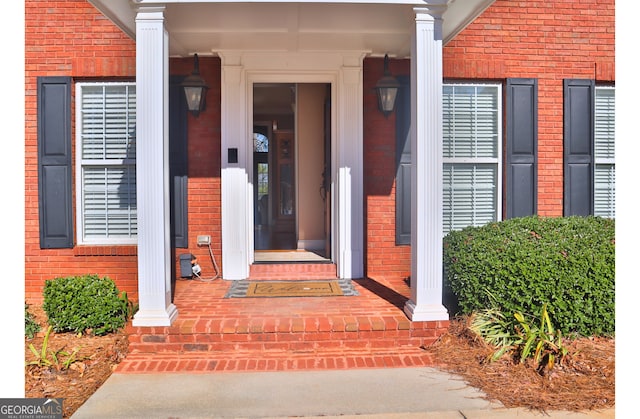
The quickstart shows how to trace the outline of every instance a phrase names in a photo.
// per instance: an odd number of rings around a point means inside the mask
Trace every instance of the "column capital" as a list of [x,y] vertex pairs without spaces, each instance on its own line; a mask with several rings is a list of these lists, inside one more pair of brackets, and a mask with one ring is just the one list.
[[142,4],[138,3],[137,5],[133,6],[137,14],[136,17],[136,21],[141,20],[164,20],[164,13],[166,9],[166,5],[162,4]]
[[362,69],[363,61],[366,55],[366,51],[358,51],[351,53],[343,53],[342,56],[343,68],[356,68],[360,70]]
[[[434,39],[441,41],[443,36],[443,20],[442,16],[448,6],[446,4],[431,8],[419,7],[414,8],[415,16],[415,31],[424,31],[433,32]],[[440,44],[439,48],[441,48]]]
[[431,16],[435,19],[441,19],[443,14],[447,10],[448,6],[453,0],[425,0],[425,4],[420,6],[414,7],[413,9],[416,16],[423,14],[427,14]]

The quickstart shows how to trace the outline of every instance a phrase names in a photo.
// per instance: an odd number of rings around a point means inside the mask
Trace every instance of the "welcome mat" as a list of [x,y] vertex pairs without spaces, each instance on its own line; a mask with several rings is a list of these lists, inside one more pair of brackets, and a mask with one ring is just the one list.
[[244,280],[234,281],[224,298],[258,298],[281,297],[317,297],[340,296],[354,296],[358,294],[350,280],[346,279],[327,280],[299,281],[293,280],[281,281],[259,280],[254,281],[248,280]]

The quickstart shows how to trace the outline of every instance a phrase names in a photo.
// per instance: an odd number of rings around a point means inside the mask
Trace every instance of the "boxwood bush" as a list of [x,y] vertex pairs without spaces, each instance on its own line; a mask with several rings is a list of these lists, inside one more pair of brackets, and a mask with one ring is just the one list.
[[63,277],[45,281],[43,308],[48,317],[48,321],[55,332],[65,332],[72,331],[77,333],[88,332],[97,335],[101,335],[116,331],[124,326],[131,313],[131,306],[125,292],[120,293],[113,281],[107,277],[100,278],[96,275],[85,275],[83,276]]
[[506,313],[522,312],[527,313],[538,313],[543,304],[548,304],[549,315],[557,327],[564,332],[587,336],[604,336],[613,335],[615,330],[615,220],[596,217],[566,217],[554,218],[532,216],[491,223],[481,227],[471,227],[449,233],[444,239],[445,290],[453,294],[461,314],[468,314],[474,311],[494,307]]

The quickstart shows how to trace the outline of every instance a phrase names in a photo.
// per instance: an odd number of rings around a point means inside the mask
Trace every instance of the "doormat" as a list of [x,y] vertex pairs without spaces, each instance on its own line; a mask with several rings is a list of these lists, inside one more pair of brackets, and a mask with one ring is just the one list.
[[310,281],[306,280],[302,281],[291,280],[283,281],[258,280],[254,281],[248,280],[242,280],[234,281],[224,298],[255,298],[290,297],[317,297],[340,296],[356,296],[358,294],[350,280],[346,279],[334,280],[318,280]]

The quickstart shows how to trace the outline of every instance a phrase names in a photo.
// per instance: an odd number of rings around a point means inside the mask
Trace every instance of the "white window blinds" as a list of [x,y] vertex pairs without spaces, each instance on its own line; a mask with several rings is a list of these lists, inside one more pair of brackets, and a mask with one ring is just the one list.
[[606,217],[615,218],[615,87],[595,87],[595,114],[594,169],[594,215]]
[[77,87],[77,110],[79,177],[78,211],[80,231],[79,242],[84,243],[135,243],[137,231],[136,176],[135,168],[136,106],[135,83],[86,84],[81,82]]
[[501,218],[501,208],[499,204],[501,193],[500,175],[501,169],[501,126],[500,85],[479,85],[445,84],[443,88],[443,226],[445,234],[452,230],[458,230],[467,226],[479,226]]

